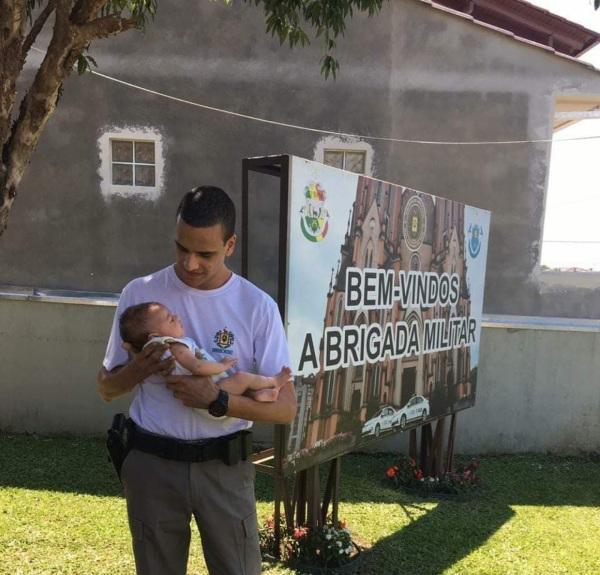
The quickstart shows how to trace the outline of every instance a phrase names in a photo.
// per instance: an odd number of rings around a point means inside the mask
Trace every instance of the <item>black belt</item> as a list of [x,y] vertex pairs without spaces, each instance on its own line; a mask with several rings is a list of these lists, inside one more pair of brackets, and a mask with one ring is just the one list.
[[203,440],[188,441],[160,435],[149,432],[138,426],[130,418],[127,423],[128,429],[128,447],[132,448],[167,459],[188,462],[200,462],[218,459],[229,465],[235,465],[241,460],[246,460],[252,452],[252,431],[244,430],[225,436]]

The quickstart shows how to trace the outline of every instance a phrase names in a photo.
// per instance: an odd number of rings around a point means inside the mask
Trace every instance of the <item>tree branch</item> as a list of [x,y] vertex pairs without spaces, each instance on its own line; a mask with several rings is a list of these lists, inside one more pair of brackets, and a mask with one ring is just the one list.
[[23,43],[22,52],[22,61],[24,62],[29,51],[36,39],[38,35],[43,28],[48,18],[55,8],[56,4],[56,0],[50,0],[33,25]]
[[109,15],[78,26],[78,37],[87,44],[93,40],[99,38],[103,38],[137,27],[137,21],[132,19],[122,18],[117,16]]
[[21,47],[27,16],[25,0],[20,0],[14,2],[0,1],[0,21],[2,28],[0,36],[0,147],[4,145],[9,136],[10,121],[16,97],[16,81],[21,70]]
[[71,16],[71,20],[75,23],[81,25],[87,23],[96,18],[101,9],[108,3],[108,0],[78,0],[73,9]]
[[4,170],[0,190],[6,194],[1,200],[4,208],[9,201],[8,210],[31,154],[36,145],[49,117],[54,110],[60,88],[65,78],[70,74],[75,60],[85,47],[76,43],[73,27],[69,20],[71,0],[56,0],[56,15],[53,35],[45,57],[37,72],[30,89],[22,100],[18,116],[12,126],[9,137],[3,147],[2,156]]

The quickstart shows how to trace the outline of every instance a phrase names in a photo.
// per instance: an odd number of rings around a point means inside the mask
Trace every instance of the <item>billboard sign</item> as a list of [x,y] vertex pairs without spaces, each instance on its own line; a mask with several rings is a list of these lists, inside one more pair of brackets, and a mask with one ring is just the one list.
[[298,403],[298,414],[290,429],[285,466],[295,471],[329,459],[382,436],[407,429],[474,405],[476,392],[484,282],[490,215],[488,211],[295,157],[290,157],[286,322]]

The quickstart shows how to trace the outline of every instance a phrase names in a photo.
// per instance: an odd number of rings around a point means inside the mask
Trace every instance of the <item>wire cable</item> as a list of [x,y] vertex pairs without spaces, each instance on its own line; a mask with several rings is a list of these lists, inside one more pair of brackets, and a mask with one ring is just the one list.
[[[347,138],[395,143],[438,146],[467,146],[500,145],[545,144],[556,142],[562,142],[600,139],[600,135],[557,139],[541,139],[473,141],[448,141],[407,139],[377,136],[370,136],[322,129],[272,120],[204,104],[181,98],[138,85],[115,77],[88,69],[88,73],[118,84],[143,92],[173,101],[214,112],[275,126],[304,131]],[[45,55],[45,51],[32,47],[34,51]]]

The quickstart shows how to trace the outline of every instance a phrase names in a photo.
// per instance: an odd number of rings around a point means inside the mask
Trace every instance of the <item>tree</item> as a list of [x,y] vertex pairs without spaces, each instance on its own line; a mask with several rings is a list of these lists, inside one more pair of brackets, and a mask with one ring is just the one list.
[[[75,68],[82,74],[96,63],[88,52],[93,41],[137,28],[143,29],[148,20],[155,16],[158,0],[0,0],[0,145],[2,152],[0,163],[0,237],[6,229],[10,212],[27,165],[43,131],[59,100],[64,82]],[[263,8],[267,33],[278,37],[282,44],[286,42],[292,47],[310,42],[305,27],[313,30],[315,36],[323,39],[325,50],[321,71],[326,77],[335,75],[340,66],[333,55],[337,38],[344,33],[346,20],[352,16],[355,10],[373,15],[379,11],[384,0],[243,0]],[[53,19],[53,27],[44,58],[16,113],[17,83],[28,55],[40,33]]]

